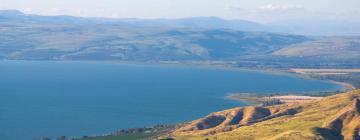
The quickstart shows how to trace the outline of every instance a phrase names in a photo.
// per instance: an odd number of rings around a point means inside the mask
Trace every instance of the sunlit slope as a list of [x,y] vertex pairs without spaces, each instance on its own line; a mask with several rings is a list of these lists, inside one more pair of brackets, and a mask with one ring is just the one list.
[[360,52],[359,54],[360,48],[360,42],[359,37],[328,37],[330,38],[325,38],[314,41],[295,44],[279,50],[274,52],[273,55],[282,56],[293,57],[297,57],[320,58],[330,60],[347,60],[356,59],[360,57]]
[[328,97],[322,100],[300,105],[286,105],[267,107],[251,107],[237,108],[211,114],[203,119],[196,120],[185,126],[179,129],[173,133],[174,137],[178,139],[202,139],[206,138],[213,139],[223,139],[260,140],[297,140],[301,139],[322,140],[339,140],[343,139],[348,140],[359,140],[360,118],[360,104],[359,100],[360,94],[360,90],[354,91],[333,96]]

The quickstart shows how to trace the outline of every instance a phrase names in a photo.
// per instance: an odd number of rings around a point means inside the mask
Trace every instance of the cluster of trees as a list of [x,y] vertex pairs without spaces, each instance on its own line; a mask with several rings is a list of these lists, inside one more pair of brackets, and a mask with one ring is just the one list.
[[281,100],[279,99],[269,98],[267,99],[263,101],[262,100],[261,106],[265,106],[263,107],[267,106],[270,106],[275,105],[282,104]]

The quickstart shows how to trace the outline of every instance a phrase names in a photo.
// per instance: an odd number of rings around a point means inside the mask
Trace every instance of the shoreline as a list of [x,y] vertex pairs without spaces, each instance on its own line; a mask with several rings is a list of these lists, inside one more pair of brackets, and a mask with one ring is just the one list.
[[[78,62],[101,63],[119,64],[126,65],[130,65],[157,66],[171,67],[190,68],[202,69],[215,70],[232,71],[236,72],[238,71],[257,72],[266,74],[286,76],[305,79],[310,80],[317,80],[326,82],[342,86],[344,90],[340,90],[342,92],[357,89],[356,87],[349,83],[330,80],[319,79],[311,77],[305,73],[303,74],[293,71],[294,68],[281,69],[269,68],[259,68],[239,67],[233,66],[231,62],[225,63],[223,63],[227,61],[203,61],[205,62],[195,61],[183,62],[179,61],[173,62],[161,61],[157,62],[153,61],[146,62],[136,61],[106,61],[86,60],[9,60],[5,59],[0,61],[21,61],[26,62],[24,61],[37,62]],[[330,92],[332,91],[313,91],[316,92]],[[338,90],[336,90],[332,92],[337,92]]]
[[359,73],[360,71],[360,69],[355,68],[353,69],[323,69],[319,68],[319,69],[314,68],[310,69],[303,69],[291,68],[287,70],[289,71],[287,72],[292,73],[299,75],[303,77],[314,79],[317,79],[330,82],[342,86],[348,90],[355,90],[358,88],[350,83],[338,81],[329,79],[320,79],[315,77],[311,77],[311,75],[345,75],[353,73]]
[[[309,93],[336,93],[349,91],[357,89],[355,86],[349,83],[332,80],[322,79],[312,77],[306,73],[301,73],[294,71],[295,68],[280,69],[270,68],[257,68],[241,67],[237,67],[233,66],[231,62],[225,63],[227,61],[206,61],[202,62],[198,61],[189,61],[185,62],[177,61],[161,61],[157,62],[153,61],[144,62],[138,61],[107,61],[85,60],[2,60],[3,62],[10,61],[17,61],[24,62],[28,61],[33,62],[74,62],[99,63],[118,64],[123,65],[154,66],[169,67],[192,68],[197,69],[218,70],[238,72],[244,71],[249,72],[254,72],[266,74],[275,75],[285,76],[299,78],[309,80],[316,80],[330,83],[343,87],[339,89],[320,91],[296,92],[262,93],[250,93],[254,95],[258,95],[277,94],[286,95],[290,93],[297,95],[305,95]],[[226,95],[225,98],[232,100],[234,100],[227,97],[230,95]]]
[[[350,83],[337,81],[328,79],[322,79],[311,77],[309,76],[311,75],[296,73],[291,72],[293,71],[288,71],[288,73],[291,73],[296,75],[300,78],[314,80],[324,81],[326,82],[335,84],[340,86],[344,89],[340,90],[340,92],[344,92],[354,90],[358,89],[353,85],[351,84]],[[335,92],[339,92],[337,91],[332,91]]]
[[336,81],[334,80],[328,80],[329,82],[343,86],[343,87],[347,89],[344,91],[348,91],[355,90],[358,89],[353,85],[349,83]]
[[[285,97],[286,98],[291,98],[289,97],[298,98],[323,98],[325,97],[334,95],[339,93],[348,92],[349,90],[348,91],[328,92],[297,92],[271,93],[232,93],[224,97],[226,99],[232,100],[234,101],[238,101],[246,104],[246,106],[250,106],[259,105],[268,99],[273,99]],[[299,99],[295,99],[293,100],[297,100]]]

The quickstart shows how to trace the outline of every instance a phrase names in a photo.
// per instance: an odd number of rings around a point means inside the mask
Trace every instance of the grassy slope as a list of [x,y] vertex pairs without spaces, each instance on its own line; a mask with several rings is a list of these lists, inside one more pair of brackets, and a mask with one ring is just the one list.
[[[205,136],[196,136],[192,133],[193,136],[180,136],[176,139],[206,139],[204,138],[213,139],[241,139],[258,140],[299,139],[325,139],[324,136],[321,136],[313,130],[317,127],[322,127],[324,123],[328,122],[336,116],[336,114],[348,105],[351,104],[354,98],[359,98],[360,94],[360,90],[350,92],[328,97],[321,101],[314,102],[301,105],[288,106],[291,107],[300,106],[300,112],[294,115],[284,116],[253,124],[253,125],[244,126],[229,132],[219,133],[215,135]],[[331,133],[327,133],[326,135],[331,135]],[[352,124],[355,125],[360,125],[358,124]]]

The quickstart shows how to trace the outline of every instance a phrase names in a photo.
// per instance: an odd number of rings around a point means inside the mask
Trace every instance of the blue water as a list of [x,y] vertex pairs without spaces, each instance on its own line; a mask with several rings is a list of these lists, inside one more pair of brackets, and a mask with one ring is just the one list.
[[339,90],[341,86],[321,81],[300,79],[292,76],[274,75],[263,73],[247,71],[232,71],[213,69],[165,66],[132,65],[111,63],[89,62],[43,62],[21,61],[0,61],[0,140],[13,140],[32,139],[41,137],[76,136],[99,134],[115,131],[119,128],[124,128],[150,126],[156,124],[179,123],[195,119],[216,111],[244,105],[243,103],[225,99],[226,94],[236,92],[252,92],[256,93],[271,92],[285,92],[318,91]]

